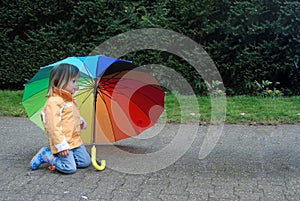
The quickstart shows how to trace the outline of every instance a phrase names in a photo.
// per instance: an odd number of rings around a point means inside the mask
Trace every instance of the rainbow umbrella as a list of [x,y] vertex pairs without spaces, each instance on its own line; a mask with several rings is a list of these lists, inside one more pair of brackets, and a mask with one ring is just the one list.
[[101,166],[96,163],[96,151],[95,144],[110,142],[115,142],[130,137],[135,136],[154,125],[164,109],[164,93],[156,79],[151,75],[144,71],[140,71],[132,62],[100,55],[94,56],[70,57],[49,65],[40,68],[36,75],[25,85],[24,93],[22,103],[27,113],[29,119],[42,129],[44,129],[40,117],[41,111],[47,99],[46,97],[50,72],[53,67],[59,64],[65,63],[74,65],[80,69],[80,78],[78,82],[79,89],[74,96],[78,104],[81,115],[88,123],[88,128],[80,133],[84,142],[88,144],[93,144],[91,153],[92,157],[92,163],[96,169],[101,170],[105,168],[105,160],[101,160]]

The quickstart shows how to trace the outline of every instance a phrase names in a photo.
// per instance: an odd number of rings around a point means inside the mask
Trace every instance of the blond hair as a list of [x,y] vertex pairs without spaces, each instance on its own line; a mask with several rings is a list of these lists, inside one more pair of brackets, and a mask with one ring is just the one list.
[[51,70],[50,75],[49,81],[48,92],[46,96],[48,97],[53,95],[53,91],[54,87],[56,87],[60,89],[64,89],[71,80],[76,77],[79,76],[79,70],[76,66],[69,64],[64,64],[64,63],[53,67]]

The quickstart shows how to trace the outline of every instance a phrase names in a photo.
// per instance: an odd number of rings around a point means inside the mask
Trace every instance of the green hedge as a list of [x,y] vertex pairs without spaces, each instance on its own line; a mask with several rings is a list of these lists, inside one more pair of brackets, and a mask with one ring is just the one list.
[[[212,0],[196,0],[140,1],[94,0],[90,1],[68,0],[18,0],[14,1],[2,0],[0,30],[1,45],[0,50],[0,89],[22,89],[24,84],[35,74],[39,67],[56,61],[72,55],[85,55],[90,53],[93,49],[106,40],[116,35],[133,29],[150,27],[170,29],[185,35],[202,45],[214,61],[220,72],[228,94],[257,94],[257,86],[254,81],[268,80],[274,82],[280,82],[279,88],[287,95],[296,95],[300,93],[299,80],[299,72],[294,67],[294,62],[300,57],[300,2],[289,0],[250,0],[246,1]],[[182,74],[189,81],[196,92],[200,94],[205,92],[206,88],[200,76],[185,62],[173,55],[156,51],[144,51],[127,56],[139,64],[158,63],[172,67]],[[166,85],[172,85],[171,80],[166,80]]]

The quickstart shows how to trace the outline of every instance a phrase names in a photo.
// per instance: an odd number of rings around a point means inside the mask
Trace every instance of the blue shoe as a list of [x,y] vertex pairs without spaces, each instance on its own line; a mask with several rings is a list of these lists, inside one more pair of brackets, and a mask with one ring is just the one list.
[[54,157],[51,151],[48,147],[42,147],[38,152],[32,159],[30,163],[30,168],[33,170],[37,170],[41,164],[46,163],[50,164],[51,165],[52,160],[53,162]]

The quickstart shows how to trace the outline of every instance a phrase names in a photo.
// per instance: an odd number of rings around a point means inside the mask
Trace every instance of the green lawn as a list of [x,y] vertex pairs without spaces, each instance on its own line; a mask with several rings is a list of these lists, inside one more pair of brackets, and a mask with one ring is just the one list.
[[285,97],[269,98],[259,97],[239,96],[234,97],[227,98],[227,112],[226,114],[228,123],[235,123],[244,122],[256,124],[256,123],[267,124],[276,124],[285,123],[292,124],[300,122],[300,97]]
[[24,108],[22,106],[21,102],[23,94],[23,91],[14,91],[0,90],[0,116],[24,116],[25,114]]
[[[231,123],[235,124],[239,123],[256,124],[270,124],[274,125],[279,124],[291,124],[300,123],[300,97],[284,97],[270,98],[247,96],[236,96],[232,97],[226,97],[226,101],[222,100],[218,101],[216,105],[214,105],[215,111],[213,117],[220,115],[220,116],[225,118],[225,110],[219,110],[218,106],[221,105],[226,104],[226,123]],[[201,124],[209,124],[212,117],[212,100],[209,96],[194,97],[167,93],[165,100],[165,111],[159,120],[163,122],[178,123],[198,122]],[[23,91],[12,91],[0,90],[0,116],[26,116],[26,114],[21,103]],[[197,112],[197,106],[199,110]]]
[[[226,104],[226,111],[220,112],[221,116],[225,114],[226,116],[226,123],[230,123],[235,124],[239,123],[256,124],[270,124],[274,125],[279,124],[291,124],[300,123],[300,97],[281,97],[271,98],[248,96],[235,96],[233,97],[226,97],[225,103],[219,100],[219,104]],[[211,97],[197,97],[199,112],[192,112],[184,114],[181,114],[182,108],[178,105],[181,105],[173,95],[167,95],[165,103],[166,117],[166,121],[173,122],[182,122],[191,120],[196,117],[200,120],[200,124],[205,124],[210,123],[211,115]],[[181,101],[185,107],[192,108],[196,111],[196,104],[190,104],[189,100],[194,98],[185,96],[185,101]],[[192,109],[188,110],[186,111],[191,111]]]

